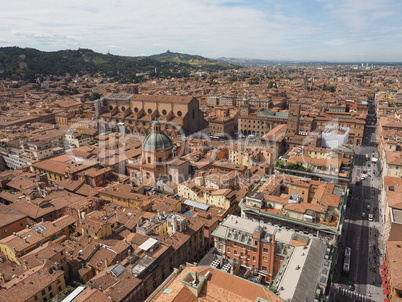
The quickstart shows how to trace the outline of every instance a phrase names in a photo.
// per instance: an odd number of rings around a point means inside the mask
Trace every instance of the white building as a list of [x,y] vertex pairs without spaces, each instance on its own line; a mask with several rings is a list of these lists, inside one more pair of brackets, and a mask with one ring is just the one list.
[[334,149],[342,145],[343,144],[347,144],[348,142],[349,133],[350,129],[348,127],[330,126],[326,126],[324,131],[322,133],[322,147]]

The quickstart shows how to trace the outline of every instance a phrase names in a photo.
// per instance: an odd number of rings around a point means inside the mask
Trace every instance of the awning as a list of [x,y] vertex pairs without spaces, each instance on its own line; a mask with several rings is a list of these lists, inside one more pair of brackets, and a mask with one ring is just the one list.
[[388,285],[385,283],[383,283],[383,287],[384,289],[388,289]]
[[383,292],[384,295],[388,295],[389,293],[388,289],[384,289]]
[[381,267],[382,270],[385,270],[385,264],[382,264]]
[[384,270],[382,270],[381,273],[381,275],[385,276],[386,275],[386,271]]
[[383,276],[382,279],[383,282],[387,282],[387,277]]

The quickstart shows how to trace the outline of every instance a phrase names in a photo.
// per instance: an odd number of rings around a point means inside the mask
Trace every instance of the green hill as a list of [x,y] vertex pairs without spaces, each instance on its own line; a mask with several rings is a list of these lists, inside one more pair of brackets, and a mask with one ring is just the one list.
[[168,51],[161,54],[149,56],[148,58],[157,60],[163,62],[169,62],[189,64],[190,65],[202,69],[209,70],[207,71],[219,70],[232,69],[238,67],[236,65],[221,61],[211,59],[196,55],[193,55],[178,53]]
[[0,78],[20,79],[32,81],[39,75],[47,75],[84,74],[88,73],[92,75],[99,73],[107,77],[112,77],[116,80],[131,82],[137,82],[141,80],[144,73],[152,77],[183,77],[188,76],[192,70],[201,69],[208,71],[236,68],[236,66],[225,62],[221,62],[204,58],[199,56],[194,56],[167,52],[159,55],[140,57],[131,57],[97,53],[89,49],[67,50],[63,50],[52,52],[45,52],[30,48],[8,47],[0,47]]

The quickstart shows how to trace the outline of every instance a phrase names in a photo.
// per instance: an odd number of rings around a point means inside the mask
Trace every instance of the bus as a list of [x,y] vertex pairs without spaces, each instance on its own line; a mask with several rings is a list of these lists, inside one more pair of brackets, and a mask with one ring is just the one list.
[[348,274],[350,270],[350,265],[351,253],[351,249],[350,247],[346,247],[345,250],[344,259],[343,268],[343,272],[346,274]]

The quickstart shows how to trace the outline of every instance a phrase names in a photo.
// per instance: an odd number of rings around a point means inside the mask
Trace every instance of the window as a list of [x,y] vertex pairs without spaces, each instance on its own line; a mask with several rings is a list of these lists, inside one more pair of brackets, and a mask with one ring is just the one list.
[[253,262],[256,262],[256,258],[257,257],[253,256]]
[[268,253],[268,249],[267,248],[263,248],[263,252],[266,253]]
[[45,296],[45,290],[42,290],[41,294],[42,292],[42,296]]
[[113,110],[113,106],[110,105],[109,108],[109,110]]
[[227,253],[230,253],[230,248],[227,248]]
[[121,108],[122,113],[123,112],[127,109],[123,106]]
[[148,163],[151,163],[151,157],[148,157]]
[[150,177],[150,176],[149,172],[146,172],[146,178],[149,179]]
[[4,229],[4,233],[7,233],[9,231],[6,229]]
[[162,111],[163,116],[164,115],[168,114],[167,113],[167,112],[164,108]]
[[136,112],[137,114],[139,110],[136,106],[134,109],[135,114]]
[[150,114],[152,113],[152,109],[150,108],[146,111]]
[[158,159],[159,164],[160,163],[162,163],[162,158],[160,156]]
[[250,260],[250,255],[247,255],[247,260]]
[[234,251],[234,255],[237,255],[237,251],[235,249]]
[[235,241],[234,243],[234,247],[237,247],[237,243]]
[[267,267],[263,266],[262,267],[262,271],[267,271]]
[[179,117],[182,116],[182,112],[181,111],[177,111],[177,114]]

